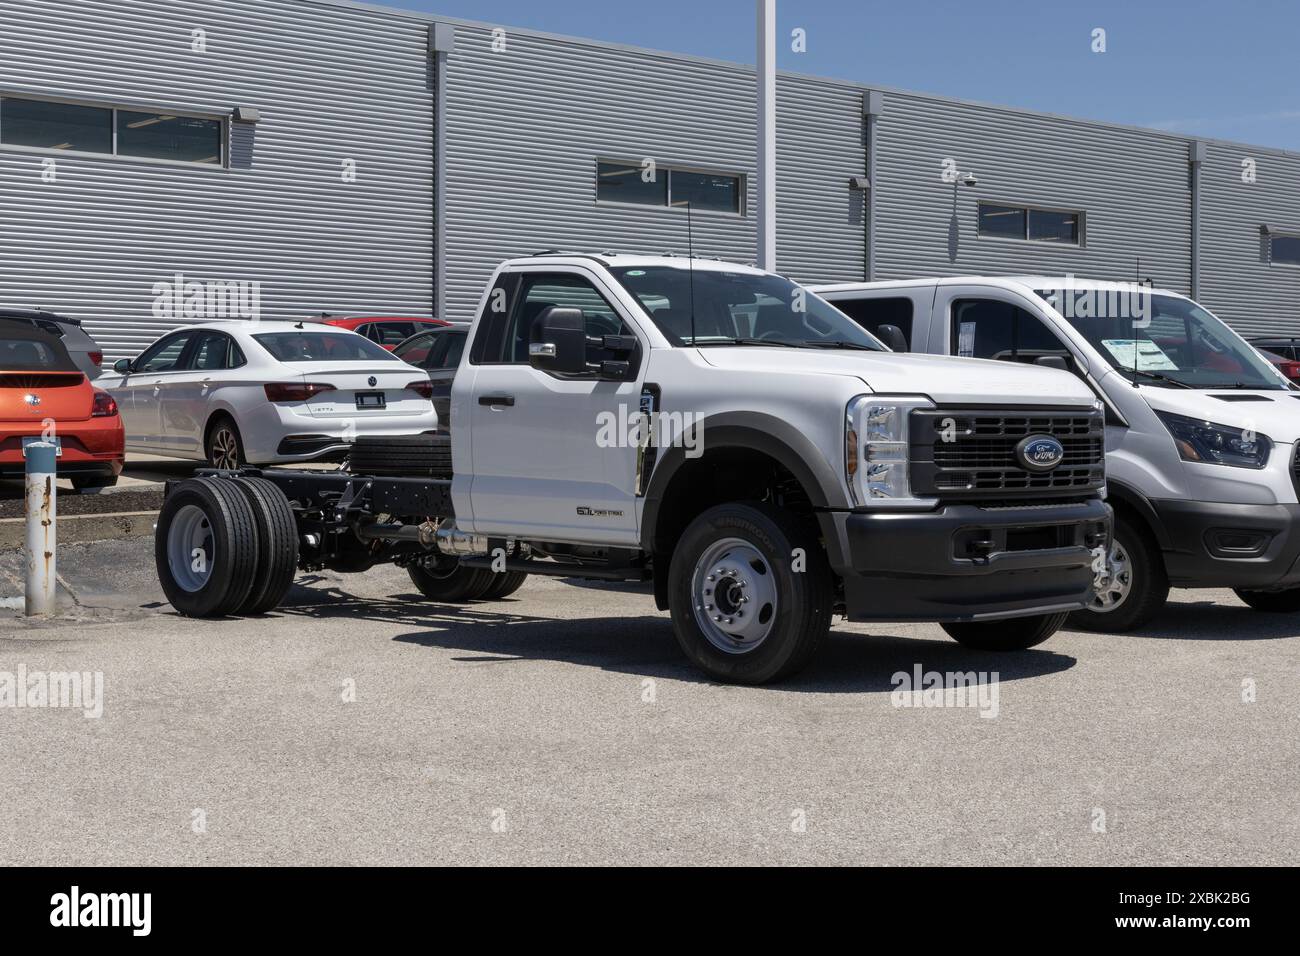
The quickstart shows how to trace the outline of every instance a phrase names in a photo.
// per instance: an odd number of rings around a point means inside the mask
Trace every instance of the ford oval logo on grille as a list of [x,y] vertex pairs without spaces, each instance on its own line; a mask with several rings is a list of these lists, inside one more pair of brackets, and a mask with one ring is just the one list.
[[1065,456],[1065,449],[1060,441],[1049,435],[1031,435],[1022,440],[1016,447],[1016,458],[1026,470],[1037,473],[1050,472],[1061,464]]

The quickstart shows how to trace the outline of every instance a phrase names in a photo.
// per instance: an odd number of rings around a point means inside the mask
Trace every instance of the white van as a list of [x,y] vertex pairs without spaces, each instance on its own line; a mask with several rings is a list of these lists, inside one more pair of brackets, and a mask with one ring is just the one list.
[[[1115,537],[1091,607],[1075,614],[1075,623],[1100,630],[1123,631],[1145,624],[1164,604],[1170,587],[1230,587],[1254,610],[1300,612],[1300,513],[1296,449],[1300,434],[1300,391],[1250,345],[1210,312],[1185,296],[1144,286],[1061,277],[1021,276],[948,278],[819,286],[813,289],[893,347],[919,352],[1063,367],[1082,378],[1105,403],[1108,498],[1116,513]],[[971,469],[970,490],[979,487],[980,471]]]

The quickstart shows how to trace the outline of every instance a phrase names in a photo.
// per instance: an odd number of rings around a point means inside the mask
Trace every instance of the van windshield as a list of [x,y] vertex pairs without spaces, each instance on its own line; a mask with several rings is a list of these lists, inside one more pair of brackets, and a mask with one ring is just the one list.
[[746,272],[659,266],[618,267],[611,270],[620,283],[638,301],[662,333],[676,346],[774,345],[794,347],[862,349],[886,352],[882,343],[837,309],[807,290],[780,276]]
[[1042,289],[1036,291],[1117,370],[1134,375],[1145,384],[1168,387],[1274,390],[1289,389],[1289,384],[1260,353],[1235,335],[1221,320],[1188,299],[1151,293],[1138,286],[1118,291],[1092,288]]

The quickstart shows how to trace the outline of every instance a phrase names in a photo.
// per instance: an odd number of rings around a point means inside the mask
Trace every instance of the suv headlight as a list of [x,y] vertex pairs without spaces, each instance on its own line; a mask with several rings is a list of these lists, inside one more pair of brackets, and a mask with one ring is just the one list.
[[901,504],[916,506],[925,500],[914,497],[910,487],[908,439],[909,415],[914,409],[934,407],[926,398],[863,395],[856,397],[847,404],[845,418],[845,475],[855,506]]
[[1171,434],[1181,457],[1184,461],[1260,469],[1265,468],[1273,444],[1268,437],[1251,431],[1165,412],[1156,411],[1157,415]]

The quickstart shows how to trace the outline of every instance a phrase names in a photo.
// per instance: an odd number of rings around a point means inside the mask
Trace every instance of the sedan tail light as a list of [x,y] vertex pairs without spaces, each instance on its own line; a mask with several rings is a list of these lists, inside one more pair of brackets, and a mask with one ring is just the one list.
[[433,395],[433,386],[431,381],[427,379],[410,382],[406,388],[415,392],[425,399],[432,399]]
[[105,391],[97,390],[94,394],[92,410],[92,417],[114,417],[119,414],[117,405],[113,397]]
[[268,383],[263,386],[268,399],[272,402],[298,402],[305,401],[318,394],[335,389],[333,385],[321,383]]
[[103,360],[103,351],[89,351],[89,357],[92,363],[97,367],[101,367]]

